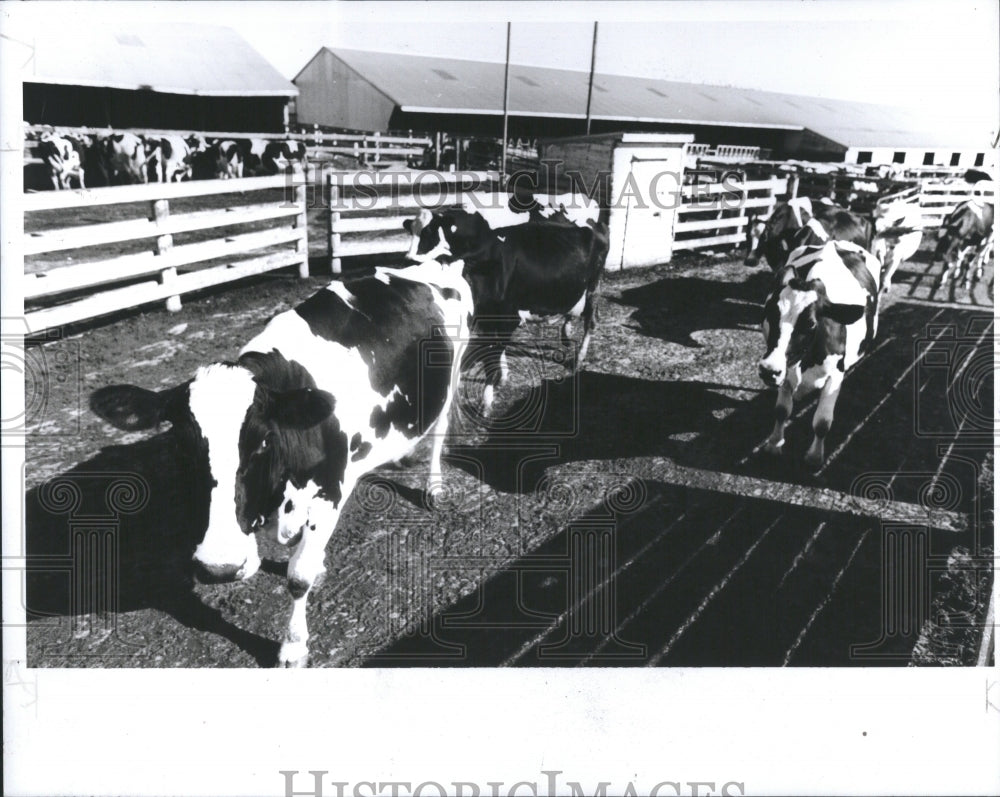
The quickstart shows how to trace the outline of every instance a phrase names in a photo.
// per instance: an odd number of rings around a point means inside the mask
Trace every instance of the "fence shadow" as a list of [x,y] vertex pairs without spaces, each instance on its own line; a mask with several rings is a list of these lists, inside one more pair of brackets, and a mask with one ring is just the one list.
[[630,317],[636,331],[647,336],[694,348],[703,346],[692,337],[693,332],[712,329],[736,329],[758,326],[761,319],[761,306],[769,291],[773,275],[770,270],[754,270],[744,281],[728,282],[698,277],[666,277],[655,282],[622,291],[620,296],[608,298],[611,302],[635,308]]
[[[681,457],[694,438],[712,436],[719,423],[715,413],[746,404],[721,393],[730,386],[695,382],[646,380],[616,374],[582,371],[575,378],[543,380],[499,410],[503,414],[489,428],[485,439],[474,446],[450,446],[450,463],[481,479],[492,488],[506,492],[531,492],[547,468],[557,462],[584,460],[606,461],[647,456]],[[533,453],[546,448],[553,452],[551,457],[536,458]],[[516,418],[516,427],[504,422]]]
[[26,615],[30,623],[54,617],[73,617],[85,614],[107,616],[150,608],[164,611],[185,626],[225,637],[262,663],[272,664],[277,654],[277,643],[234,626],[192,592],[191,556],[207,524],[210,482],[197,461],[185,456],[172,432],[165,432],[140,442],[106,447],[91,459],[25,493]]

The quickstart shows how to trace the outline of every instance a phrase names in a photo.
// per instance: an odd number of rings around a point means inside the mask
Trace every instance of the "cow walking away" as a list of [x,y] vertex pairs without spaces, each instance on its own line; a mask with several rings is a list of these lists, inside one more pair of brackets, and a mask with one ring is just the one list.
[[833,421],[835,405],[846,373],[869,349],[877,331],[879,262],[870,252],[851,242],[831,241],[819,246],[804,246],[792,252],[785,267],[777,274],[775,288],[765,302],[762,329],[766,345],[765,355],[758,361],[758,375],[767,386],[778,388],[774,428],[765,446],[767,452],[777,454],[783,450],[785,429],[791,416],[793,400],[820,390],[820,399],[812,421],[813,439],[805,458],[807,465],[815,471],[821,469],[825,458],[824,441]]
[[868,250],[872,245],[874,227],[872,221],[861,215],[847,210],[826,200],[813,202],[807,197],[800,197],[778,204],[767,220],[752,219],[748,222],[748,255],[744,261],[747,266],[757,266],[762,258],[776,272],[784,267],[791,252],[801,245],[818,245],[830,240],[848,241]]
[[373,276],[331,284],[295,308],[278,315],[242,349],[236,362],[218,362],[199,369],[191,380],[158,392],[126,384],[100,388],[91,397],[91,410],[121,430],[142,430],[170,420],[180,445],[207,468],[211,484],[207,528],[193,555],[196,572],[203,581],[230,581],[249,578],[261,567],[255,533],[270,525],[266,518],[276,514],[278,542],[293,546],[286,583],[294,605],[278,661],[287,667],[306,664],[309,634],[306,616],[307,596],[324,572],[325,550],[345,504],[359,478],[380,465],[409,454],[428,433],[434,432],[428,492],[442,482],[441,457],[451,403],[458,383],[461,342],[467,338],[466,321],[472,309],[469,287],[456,270],[429,263],[403,270],[378,269]]
[[993,249],[995,207],[982,196],[975,197],[961,204],[947,216],[938,232],[938,239],[933,258],[935,263],[940,260],[944,262],[943,280],[953,282],[962,281],[966,289],[970,289],[974,281],[981,279],[985,265]]
[[874,212],[874,237],[872,245],[872,251],[882,264],[880,280],[880,290],[882,294],[889,294],[893,277],[901,265],[915,255],[921,245],[923,233],[922,213],[919,204],[902,197],[893,199],[881,200],[877,202]]
[[421,261],[436,259],[449,262],[462,261],[463,273],[472,291],[474,314],[470,327],[473,338],[468,361],[482,361],[487,375],[482,403],[484,415],[491,411],[495,388],[508,379],[506,352],[515,331],[523,321],[534,318],[562,316],[561,341],[569,346],[572,320],[583,319],[583,334],[575,360],[576,369],[584,363],[596,320],[596,293],[609,249],[607,224],[590,222],[585,227],[566,221],[534,221],[493,229],[483,215],[458,209],[434,213],[424,210],[416,220],[407,220],[403,226],[413,237],[407,257]]
[[82,140],[47,132],[40,137],[36,152],[37,156],[43,161],[54,190],[71,188],[71,179],[75,180],[79,188],[86,188],[84,165],[85,153],[85,146]]

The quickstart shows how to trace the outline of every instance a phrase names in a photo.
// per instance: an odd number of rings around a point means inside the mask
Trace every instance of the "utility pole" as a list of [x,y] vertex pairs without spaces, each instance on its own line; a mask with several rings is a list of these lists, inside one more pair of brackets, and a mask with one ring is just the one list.
[[591,62],[588,85],[587,103],[586,110],[586,134],[589,135],[591,128],[591,111],[596,58],[596,50],[598,30],[598,22],[594,21]]
[[510,61],[511,24],[509,21],[507,27],[504,81],[503,122],[503,136],[501,144],[502,149],[501,160],[500,179],[503,184],[506,180],[507,152],[506,146],[508,134],[509,79]]

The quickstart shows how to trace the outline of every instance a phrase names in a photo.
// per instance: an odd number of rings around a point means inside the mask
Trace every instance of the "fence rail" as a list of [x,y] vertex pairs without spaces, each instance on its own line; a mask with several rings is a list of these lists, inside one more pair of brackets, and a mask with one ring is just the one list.
[[[356,193],[348,172],[326,174],[326,195],[330,201],[328,219],[328,253],[334,275],[342,272],[342,258],[405,252],[407,243],[383,234],[393,230],[403,234],[402,223],[413,216],[420,207],[444,207],[458,204],[471,186],[482,192],[495,190],[499,185],[499,174],[495,172],[465,172],[437,173],[433,182],[420,178],[425,172],[393,172],[391,179],[365,181],[364,208],[345,207],[343,203]],[[369,192],[373,190],[381,195],[372,198]],[[419,190],[435,188],[434,194]],[[384,233],[372,238],[371,233]]]
[[[285,267],[297,266],[299,276],[308,276],[308,250],[305,185],[296,185],[291,198],[285,176],[247,178],[237,184],[226,180],[128,186],[24,195],[24,213],[149,202],[148,217],[34,231],[25,234],[25,253],[29,257],[48,253],[150,239],[151,249],[26,273],[24,287],[27,325],[33,333],[162,300],[170,311],[180,310],[181,295]],[[220,195],[271,192],[283,190],[283,199],[171,215],[169,200]],[[174,246],[174,234],[226,228],[217,238]],[[280,225],[257,230],[252,227],[276,222]],[[222,264],[205,265],[215,260]]]
[[[925,228],[940,226],[946,216],[952,212],[956,207],[972,198],[977,187],[963,180],[942,182],[938,180],[925,180],[920,185],[919,202]],[[995,202],[995,189],[980,189],[986,199],[991,203]]]
[[773,210],[778,196],[785,193],[788,187],[786,179],[777,176],[763,180],[748,180],[737,186],[730,186],[719,183],[705,183],[682,186],[682,205],[678,210],[673,232],[672,252],[709,247],[742,244],[746,239],[746,228],[752,216],[767,217]]

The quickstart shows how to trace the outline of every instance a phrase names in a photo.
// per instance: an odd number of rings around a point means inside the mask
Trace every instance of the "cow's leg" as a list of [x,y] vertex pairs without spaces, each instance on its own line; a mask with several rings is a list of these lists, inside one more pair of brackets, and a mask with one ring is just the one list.
[[771,434],[765,444],[764,450],[771,454],[780,454],[784,444],[784,434],[791,415],[793,404],[793,397],[799,381],[799,373],[797,368],[791,368],[779,388],[774,412],[775,424]]
[[491,344],[484,362],[485,379],[486,383],[483,394],[482,405],[482,413],[485,418],[490,415],[495,397],[495,389],[502,383],[506,364],[505,343],[496,342]]
[[427,486],[427,493],[430,497],[435,490],[442,488],[444,484],[443,468],[441,463],[445,439],[449,428],[451,407],[459,385],[462,364],[464,340],[454,340],[453,361],[450,378],[450,382],[442,409],[434,425],[430,469]]
[[589,347],[595,323],[596,315],[596,296],[591,292],[587,296],[582,316],[584,324],[584,332],[576,360],[576,368],[579,369],[582,365],[586,357]]
[[[292,610],[285,637],[280,649],[278,664],[283,667],[304,667],[308,660],[308,644],[307,605],[310,592],[325,573],[324,560],[327,545],[336,527],[340,511],[331,501],[317,498],[311,503],[306,524],[301,529],[302,536],[289,561],[287,575],[287,587],[292,600]],[[354,487],[356,477],[349,484],[345,478],[340,506],[344,505]]]
[[827,380],[821,391],[817,408],[813,418],[812,426],[814,435],[812,442],[805,456],[805,462],[814,472],[819,470],[822,466],[824,461],[824,440],[832,424],[836,403],[844,375],[836,370]]

